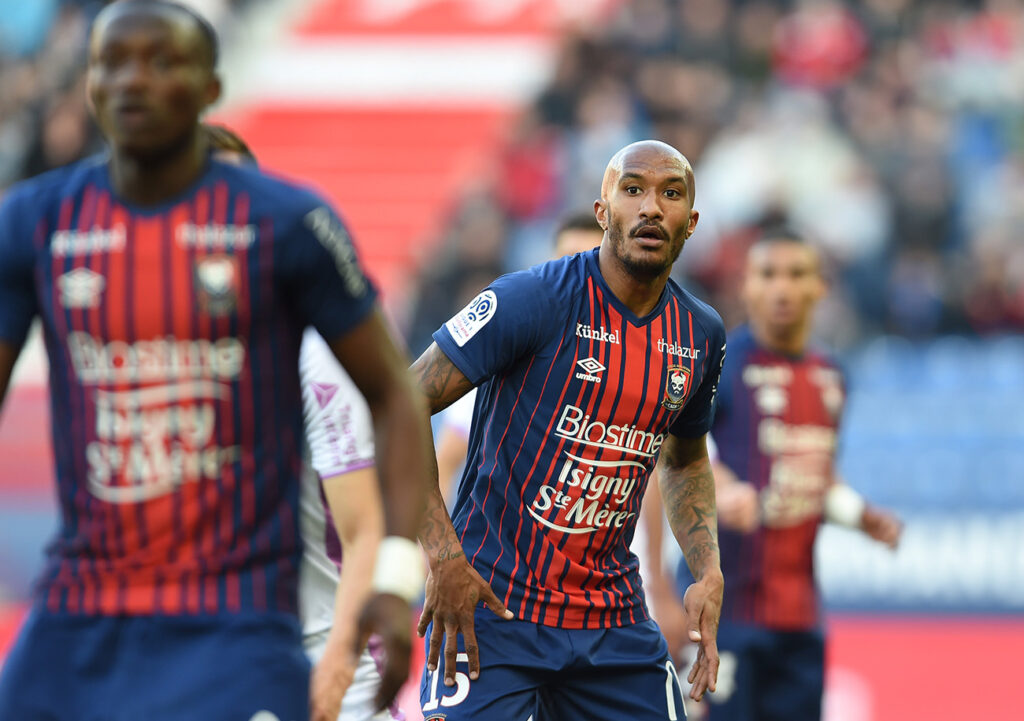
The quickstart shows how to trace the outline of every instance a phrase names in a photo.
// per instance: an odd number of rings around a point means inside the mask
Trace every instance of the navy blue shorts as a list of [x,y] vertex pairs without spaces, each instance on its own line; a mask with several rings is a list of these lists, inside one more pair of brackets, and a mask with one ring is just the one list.
[[308,721],[309,664],[302,647],[298,620],[290,616],[265,614],[188,617],[110,617],[57,615],[33,610],[0,674],[0,719],[28,721]]
[[455,687],[444,686],[444,660],[442,652],[437,672],[424,671],[419,695],[425,721],[491,720],[495,721],[567,721],[573,719],[592,721],[685,721],[680,686],[663,636],[653,620],[621,628],[598,630],[565,630],[518,620],[503,621],[484,609],[478,609],[475,619],[481,669],[479,679],[470,681],[462,636],[459,640]]
[[824,679],[824,638],[821,631],[776,631],[754,626],[722,622],[718,635],[718,646],[721,659],[716,692],[705,697],[709,700],[709,721],[820,721]]

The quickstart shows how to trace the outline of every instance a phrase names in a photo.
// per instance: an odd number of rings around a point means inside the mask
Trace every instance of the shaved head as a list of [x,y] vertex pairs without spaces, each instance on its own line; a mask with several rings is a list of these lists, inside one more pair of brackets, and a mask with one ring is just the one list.
[[691,164],[681,152],[672,146],[661,141],[649,139],[635,142],[624,147],[613,156],[606,167],[601,188],[601,198],[607,200],[610,190],[616,184],[631,161],[647,164],[655,160],[662,163],[667,160],[678,165],[679,171],[685,182],[689,203],[693,206],[695,192],[694,175]]

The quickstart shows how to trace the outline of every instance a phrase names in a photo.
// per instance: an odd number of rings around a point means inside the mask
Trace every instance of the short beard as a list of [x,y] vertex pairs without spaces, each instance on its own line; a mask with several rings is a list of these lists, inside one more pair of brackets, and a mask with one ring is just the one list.
[[652,281],[670,270],[685,244],[685,239],[673,253],[666,263],[655,259],[647,260],[640,260],[629,256],[625,250],[626,237],[621,227],[609,211],[608,237],[614,256],[630,275],[642,281]]

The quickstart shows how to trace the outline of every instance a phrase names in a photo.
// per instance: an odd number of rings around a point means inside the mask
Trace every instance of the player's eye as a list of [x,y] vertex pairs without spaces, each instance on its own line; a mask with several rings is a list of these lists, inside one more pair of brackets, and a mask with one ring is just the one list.
[[671,199],[678,199],[682,197],[682,194],[678,190],[673,188],[670,188],[665,191],[665,195]]
[[636,195],[641,194],[642,190],[639,186],[631,185],[632,186],[627,186],[625,190],[626,190],[627,194],[632,195]]
[[153,56],[151,62],[154,69],[163,71],[171,68],[174,64],[174,60],[170,55],[163,53],[158,53]]

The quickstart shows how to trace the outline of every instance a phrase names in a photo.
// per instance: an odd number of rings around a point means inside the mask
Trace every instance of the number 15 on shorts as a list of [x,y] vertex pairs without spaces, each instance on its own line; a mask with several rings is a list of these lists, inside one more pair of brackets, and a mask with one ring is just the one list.
[[[438,697],[438,688],[440,673],[440,667],[431,673],[429,698],[422,708],[424,715],[441,707],[448,708],[456,706],[464,701],[468,695],[470,688],[470,680],[467,674],[456,670],[455,677],[456,686],[454,694]],[[469,660],[467,653],[458,653],[456,657],[456,664],[468,664]]]

